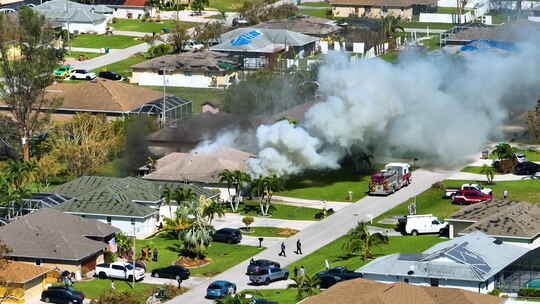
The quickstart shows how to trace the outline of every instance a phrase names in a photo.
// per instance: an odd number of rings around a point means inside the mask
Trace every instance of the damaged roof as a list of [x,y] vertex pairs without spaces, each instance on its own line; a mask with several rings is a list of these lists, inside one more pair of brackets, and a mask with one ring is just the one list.
[[449,33],[447,39],[454,41],[465,41],[482,40],[497,41],[516,42],[525,40],[534,35],[540,35],[540,23],[536,22],[532,22],[525,20],[519,20],[514,22],[495,26],[474,26],[457,28],[462,30]]
[[320,18],[309,16],[295,16],[290,18],[282,19],[275,19],[264,22],[253,26],[254,28],[275,29],[288,30],[308,35],[319,36],[325,36],[336,32],[340,30],[339,26],[335,25],[333,21],[328,19]]
[[0,271],[0,281],[8,283],[16,283],[23,284],[28,282],[38,277],[46,274],[52,270],[52,269],[23,262],[9,261]]
[[206,51],[197,51],[187,52],[176,55],[161,56],[156,58],[133,65],[130,68],[135,71],[140,70],[150,70],[157,72],[164,68],[173,70],[174,71],[184,71],[203,72],[220,73],[233,70],[237,70],[239,66],[237,60],[228,55],[222,53],[204,50]]

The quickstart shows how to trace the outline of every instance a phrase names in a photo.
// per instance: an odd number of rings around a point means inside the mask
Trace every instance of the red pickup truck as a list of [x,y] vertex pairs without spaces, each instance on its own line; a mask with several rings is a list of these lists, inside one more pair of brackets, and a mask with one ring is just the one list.
[[482,191],[476,190],[457,190],[453,197],[453,203],[456,204],[467,204],[467,205],[485,201],[493,198],[493,196],[490,192],[490,194],[483,193]]

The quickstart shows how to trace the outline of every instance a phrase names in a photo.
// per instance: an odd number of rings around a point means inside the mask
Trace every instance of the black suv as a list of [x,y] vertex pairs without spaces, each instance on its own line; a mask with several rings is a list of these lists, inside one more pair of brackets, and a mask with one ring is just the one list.
[[178,280],[186,280],[188,279],[190,275],[190,271],[187,269],[181,266],[176,265],[172,265],[167,267],[154,269],[152,272],[152,277],[161,278],[166,278]]
[[514,173],[517,175],[532,175],[539,171],[540,171],[540,165],[533,162],[521,162],[523,163],[518,163],[514,168]]
[[123,76],[117,73],[108,71],[101,71],[103,72],[99,72],[98,76],[101,78],[112,80],[116,80],[115,81],[119,80],[123,80],[124,78]]
[[50,287],[46,290],[42,292],[41,297],[41,301],[48,303],[68,304],[69,303],[83,303],[85,295],[81,292],[77,291],[70,287],[64,286],[56,286],[54,287]]
[[281,268],[279,263],[264,259],[258,259],[260,260],[255,260],[250,262],[248,266],[246,274],[251,275],[257,273],[261,268],[266,267],[270,267]]
[[242,239],[242,236],[240,230],[231,228],[224,228],[217,230],[213,235],[213,240],[217,242],[222,242],[231,244],[235,243],[240,243]]

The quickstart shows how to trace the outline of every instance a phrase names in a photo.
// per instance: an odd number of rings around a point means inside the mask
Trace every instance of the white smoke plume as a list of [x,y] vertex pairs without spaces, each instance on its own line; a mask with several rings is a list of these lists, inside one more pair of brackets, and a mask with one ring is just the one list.
[[240,135],[240,131],[237,129],[233,129],[235,130],[230,130],[216,136],[215,140],[207,139],[198,144],[191,152],[198,153],[210,153],[215,152],[221,147],[230,147],[235,146],[237,140]]
[[411,54],[403,56],[398,64],[390,64],[379,59],[361,60],[353,64],[343,55],[332,54],[319,73],[320,92],[324,99],[307,112],[303,124],[296,126],[286,121],[258,127],[256,134],[258,149],[258,159],[250,161],[249,166],[253,175],[280,174],[294,174],[306,169],[338,168],[341,159],[351,152],[371,150],[376,153],[396,156],[413,155],[442,164],[454,164],[479,151],[490,137],[496,135],[498,129],[508,117],[509,111],[515,109],[522,110],[532,106],[540,94],[540,46],[535,44],[520,44],[517,52],[506,54],[482,52],[458,58],[454,55],[426,56]]

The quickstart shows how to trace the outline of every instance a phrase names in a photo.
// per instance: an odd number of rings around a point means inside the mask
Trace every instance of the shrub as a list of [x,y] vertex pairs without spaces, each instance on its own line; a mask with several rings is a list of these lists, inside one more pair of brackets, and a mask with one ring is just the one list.
[[491,295],[499,297],[501,292],[501,290],[497,288],[494,289],[490,292],[488,293]]
[[148,49],[146,56],[148,58],[153,58],[163,56],[169,54],[171,51],[171,45],[167,44],[161,44],[159,45],[153,46]]
[[108,251],[107,250],[104,254],[104,262],[108,264],[113,263],[115,261],[117,257],[115,253]]
[[116,19],[118,18],[114,17],[111,19],[111,23],[114,24],[116,24],[118,20]]
[[518,291],[518,295],[522,297],[540,297],[540,289],[530,288],[523,288]]
[[243,217],[242,222],[245,224],[247,229],[249,230],[249,226],[254,222],[254,218],[250,216],[245,216],[247,217]]
[[432,184],[431,188],[436,189],[445,190],[446,188],[442,182],[437,182],[433,184]]

